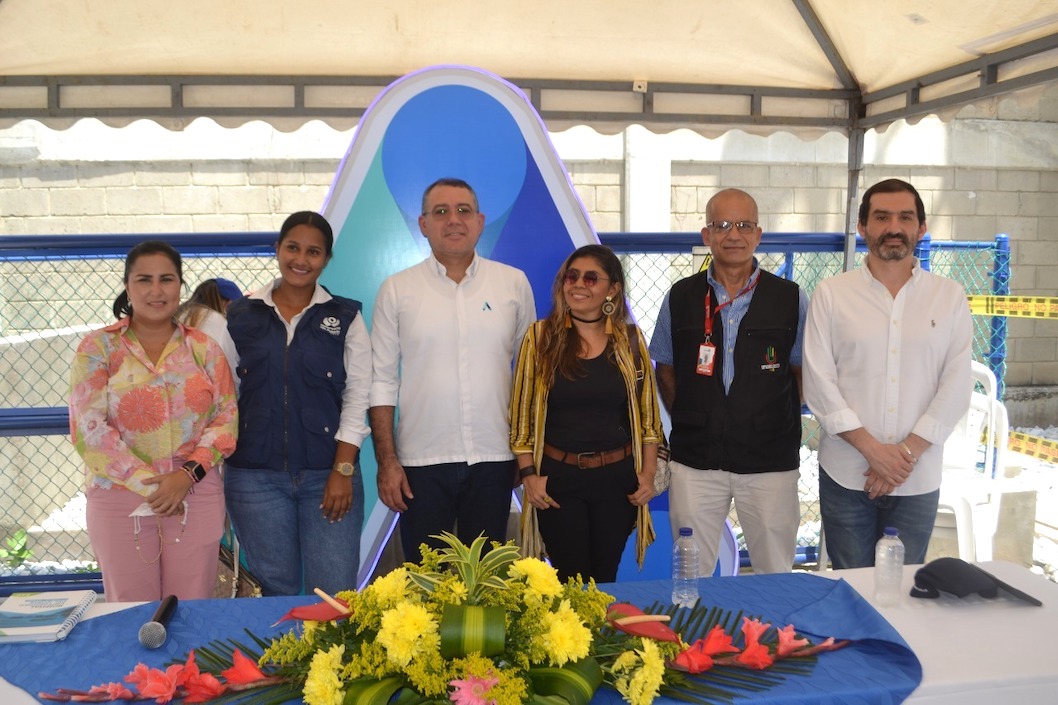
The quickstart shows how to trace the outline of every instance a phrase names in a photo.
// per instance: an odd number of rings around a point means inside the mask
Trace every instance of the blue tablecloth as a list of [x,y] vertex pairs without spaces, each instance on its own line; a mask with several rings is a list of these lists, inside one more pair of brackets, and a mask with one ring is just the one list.
[[[847,583],[805,574],[713,578],[700,581],[701,603],[760,616],[777,627],[790,623],[817,642],[829,636],[856,640],[850,647],[821,655],[809,677],[793,676],[766,691],[745,696],[753,703],[781,704],[886,705],[902,702],[921,681],[921,665],[898,633]],[[136,636],[141,625],[151,619],[157,604],[148,604],[92,619],[78,625],[65,641],[45,644],[32,643],[0,645],[0,676],[33,694],[62,687],[86,689],[93,684],[119,680],[139,662],[158,667],[171,660],[184,658],[188,650],[215,639],[246,638],[244,627],[264,638],[287,631],[292,623],[270,626],[292,606],[318,601],[313,597],[183,601],[169,625],[169,638],[164,646],[154,651],[140,647]],[[644,606],[669,599],[671,581],[658,580],[600,586],[621,601]],[[592,702],[605,705],[623,702],[617,693],[603,687]]]

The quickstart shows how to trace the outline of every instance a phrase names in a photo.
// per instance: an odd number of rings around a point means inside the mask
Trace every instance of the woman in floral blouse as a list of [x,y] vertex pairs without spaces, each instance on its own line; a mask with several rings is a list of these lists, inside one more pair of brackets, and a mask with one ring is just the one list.
[[78,347],[71,374],[70,416],[72,440],[86,467],[87,528],[102,574],[107,601],[153,601],[173,593],[183,600],[213,597],[218,564],[218,548],[224,521],[223,483],[214,468],[236,448],[237,410],[232,373],[219,346],[203,333],[174,321],[183,282],[180,254],[164,241],[146,241],[135,246],[125,258],[124,290],[114,303],[116,323],[88,334]]

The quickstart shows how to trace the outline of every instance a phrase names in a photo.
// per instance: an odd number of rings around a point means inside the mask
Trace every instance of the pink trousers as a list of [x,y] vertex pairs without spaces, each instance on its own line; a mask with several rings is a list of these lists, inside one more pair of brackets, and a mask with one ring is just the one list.
[[90,488],[86,491],[87,505],[87,528],[92,547],[102,572],[106,601],[155,601],[173,593],[181,600],[213,598],[217,578],[219,542],[223,531],[225,512],[222,477],[214,470],[195,486],[195,494],[188,494],[186,517],[128,516],[144,501],[144,497],[123,488]]

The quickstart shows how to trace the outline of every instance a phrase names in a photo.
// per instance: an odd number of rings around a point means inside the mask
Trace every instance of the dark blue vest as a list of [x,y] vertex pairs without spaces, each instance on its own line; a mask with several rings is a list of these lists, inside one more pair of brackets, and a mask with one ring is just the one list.
[[310,469],[330,469],[334,461],[337,443],[334,438],[338,428],[346,377],[344,362],[345,339],[351,324],[361,310],[360,302],[335,296],[329,301],[310,307],[299,322],[289,347],[286,341],[286,329],[275,310],[260,299],[244,298],[232,302],[227,311],[228,329],[239,354],[239,436],[236,450],[226,461],[235,467],[295,471]]
[[[735,373],[729,393],[725,393],[723,382],[723,316],[714,316],[713,344],[717,346],[713,376],[696,374],[698,348],[704,341],[705,294],[710,288],[705,271],[676,283],[670,293],[673,357],[676,391],[672,412],[671,455],[678,462],[699,469],[718,469],[739,473],[792,470],[798,467],[801,432],[799,391],[788,363],[799,321],[798,285],[762,271],[748,310],[741,322],[735,345]],[[711,297],[715,311],[717,297]]]

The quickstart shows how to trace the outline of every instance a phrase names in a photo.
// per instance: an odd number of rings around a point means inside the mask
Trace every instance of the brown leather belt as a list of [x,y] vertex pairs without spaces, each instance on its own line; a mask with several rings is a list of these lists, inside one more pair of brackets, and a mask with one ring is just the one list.
[[560,462],[583,469],[593,469],[621,461],[628,457],[632,454],[632,442],[630,441],[623,447],[607,451],[574,453],[566,452],[549,445],[545,444],[543,448],[543,454]]

